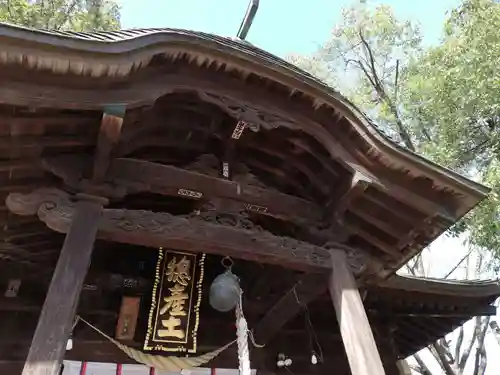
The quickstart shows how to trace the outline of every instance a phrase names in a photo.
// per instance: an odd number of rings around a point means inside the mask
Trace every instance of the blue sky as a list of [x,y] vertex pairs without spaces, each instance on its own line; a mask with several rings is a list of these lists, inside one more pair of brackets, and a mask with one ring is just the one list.
[[[268,51],[283,57],[290,53],[308,54],[312,52],[328,38],[331,29],[340,16],[342,7],[352,4],[354,0],[260,0],[260,7],[247,39],[254,44]],[[122,6],[122,28],[164,27],[182,28],[219,34],[225,36],[235,36],[250,0],[117,0]],[[398,17],[420,21],[424,37],[429,44],[438,40],[447,11],[459,4],[460,0],[389,0],[381,1],[373,0],[368,2],[375,4],[384,3],[392,6]]]

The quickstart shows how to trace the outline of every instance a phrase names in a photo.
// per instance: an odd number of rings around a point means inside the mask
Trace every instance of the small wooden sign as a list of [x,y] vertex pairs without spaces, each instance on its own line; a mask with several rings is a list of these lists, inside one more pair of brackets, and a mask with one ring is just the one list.
[[239,139],[245,130],[246,124],[245,122],[240,120],[235,127],[231,136],[232,139]]
[[118,320],[115,337],[119,340],[133,340],[134,338],[140,306],[140,297],[123,297]]
[[186,189],[178,189],[178,195],[184,196],[192,198],[199,199],[201,198],[203,194],[200,192],[190,190]]
[[203,273],[204,255],[199,255],[169,250],[160,249],[154,285],[147,332],[144,346],[144,350],[151,351],[182,352],[195,353],[196,349],[199,320],[199,307],[201,300]]
[[223,162],[223,168],[222,173],[224,178],[229,178],[229,163],[227,162]]
[[245,204],[245,207],[247,211],[250,211],[260,213],[266,213],[268,209],[267,208],[267,207],[251,204]]

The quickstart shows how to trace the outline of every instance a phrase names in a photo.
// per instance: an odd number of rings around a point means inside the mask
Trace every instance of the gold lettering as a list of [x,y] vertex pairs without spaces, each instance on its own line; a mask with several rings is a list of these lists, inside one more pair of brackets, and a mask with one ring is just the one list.
[[171,295],[163,298],[165,304],[160,311],[160,314],[163,315],[167,313],[170,309],[170,316],[186,316],[185,304],[188,299],[188,294],[184,293],[185,287],[179,284],[175,284],[173,288],[169,288]]
[[191,280],[191,276],[189,275],[191,262],[185,255],[178,263],[175,256],[168,264],[166,273],[167,277],[170,282],[178,283],[184,286],[187,286],[189,281]]
[[185,339],[185,333],[183,329],[178,328],[181,324],[181,320],[177,318],[171,316],[167,319],[161,320],[161,323],[164,329],[158,329],[158,336],[163,338],[164,337],[174,337],[180,339]]

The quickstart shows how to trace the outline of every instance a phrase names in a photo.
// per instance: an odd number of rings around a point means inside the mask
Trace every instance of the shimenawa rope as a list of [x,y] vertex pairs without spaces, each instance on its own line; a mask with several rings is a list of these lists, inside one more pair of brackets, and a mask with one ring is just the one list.
[[180,357],[168,356],[170,357],[150,355],[124,345],[115,340],[87,321],[81,317],[77,316],[77,321],[79,320],[83,322],[107,339],[113,343],[128,356],[141,364],[161,370],[172,372],[178,372],[182,370],[200,366],[210,361],[234,343],[236,340],[214,351],[195,357]]

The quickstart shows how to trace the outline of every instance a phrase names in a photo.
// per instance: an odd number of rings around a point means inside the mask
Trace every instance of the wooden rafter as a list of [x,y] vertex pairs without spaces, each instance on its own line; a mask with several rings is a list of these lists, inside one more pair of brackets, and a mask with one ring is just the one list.
[[[2,87],[0,100],[9,103],[41,103],[58,108],[76,108],[97,109],[110,102],[122,102],[133,108],[148,103],[152,103],[160,97],[177,91],[194,90],[202,94],[203,99],[211,98],[215,95],[232,98],[233,102],[250,103],[257,109],[264,108],[285,119],[295,119],[284,121],[283,125],[300,127],[299,122],[312,135],[317,139],[324,139],[327,144],[327,148],[336,158],[347,161],[352,167],[360,166],[359,172],[370,174],[365,167],[360,165],[342,143],[333,139],[332,135],[320,123],[309,118],[299,111],[303,108],[286,99],[249,86],[237,78],[225,77],[228,79],[220,80],[206,72],[187,67],[170,74],[157,75],[127,88],[102,90],[97,97],[91,90],[78,90],[65,88],[59,92],[55,91],[53,87],[39,86],[35,96],[26,94],[32,91],[22,84],[7,81]],[[402,196],[417,196],[424,202],[425,193],[410,188],[401,188]],[[470,189],[455,181],[449,180],[446,184],[459,191],[468,194],[472,193]],[[404,172],[399,172],[385,182],[388,189],[398,183],[393,178],[398,177],[408,179]],[[245,120],[252,122],[253,117]],[[447,210],[442,210],[445,215]]]

